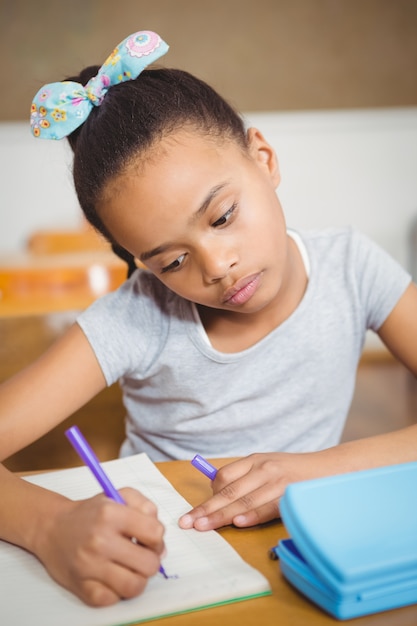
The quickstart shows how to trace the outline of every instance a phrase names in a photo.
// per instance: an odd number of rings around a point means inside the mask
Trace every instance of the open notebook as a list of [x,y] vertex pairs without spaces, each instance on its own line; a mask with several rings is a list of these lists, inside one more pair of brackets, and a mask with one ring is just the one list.
[[[112,607],[90,608],[52,580],[37,559],[20,548],[0,541],[0,612],[2,624],[28,624],[35,626],[109,626],[146,621],[150,619],[270,594],[269,582],[257,571],[247,564],[216,531],[203,532],[179,529],[177,521],[179,517],[191,507],[176,491],[144,453],[134,456],[107,462],[102,464],[116,488],[130,486],[138,489],[158,506],[159,516],[166,529],[165,540],[167,551],[163,564],[168,575],[174,577],[167,580],[158,573],[150,580],[143,594],[134,599],[122,601]],[[65,495],[73,500],[89,497],[101,491],[95,479],[85,466],[27,477],[32,482]]]

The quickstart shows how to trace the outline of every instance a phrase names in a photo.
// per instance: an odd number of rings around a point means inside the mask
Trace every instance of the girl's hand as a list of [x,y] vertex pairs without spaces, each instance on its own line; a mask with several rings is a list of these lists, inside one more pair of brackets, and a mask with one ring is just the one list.
[[246,527],[266,522],[279,517],[278,501],[289,483],[308,478],[314,476],[313,465],[317,466],[312,460],[318,454],[263,453],[265,454],[253,454],[224,466],[219,470],[213,483],[213,490],[215,495],[180,518],[179,525],[186,529],[194,527],[198,530],[206,530],[213,529],[230,524],[241,527]]
[[224,466],[219,470],[213,483],[213,490],[215,495],[180,518],[179,525],[185,529],[194,527],[199,530],[208,530],[231,524],[241,527],[246,527],[269,521],[279,516],[279,500],[288,484],[299,481],[373,468],[393,464],[416,461],[417,439],[417,424],[409,427],[363,439],[347,442],[317,452],[305,453],[273,453],[253,454]]
[[43,563],[51,576],[60,584],[91,606],[104,606],[113,604],[121,599],[134,597],[144,590],[148,578],[158,572],[161,555],[164,549],[163,536],[164,528],[157,518],[157,511],[155,505],[138,492],[129,488],[120,491],[128,505],[118,504],[101,494],[90,499],[79,501],[62,500],[57,514],[47,521],[43,530],[38,535],[34,552]]

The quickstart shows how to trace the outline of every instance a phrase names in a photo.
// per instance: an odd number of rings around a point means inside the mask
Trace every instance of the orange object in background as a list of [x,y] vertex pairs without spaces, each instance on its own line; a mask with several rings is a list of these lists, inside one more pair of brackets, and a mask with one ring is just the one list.
[[93,230],[89,228],[71,231],[40,231],[32,235],[28,242],[27,249],[24,253],[0,257],[0,316],[28,315],[70,310],[80,310],[85,308],[100,296],[117,288],[127,278],[127,265],[113,253],[109,243]]
[[39,255],[44,254],[56,254],[80,252],[92,251],[96,250],[101,251],[110,251],[112,246],[97,232],[91,227],[87,225],[85,228],[74,230],[40,230],[31,235],[27,243],[27,251],[33,254]]

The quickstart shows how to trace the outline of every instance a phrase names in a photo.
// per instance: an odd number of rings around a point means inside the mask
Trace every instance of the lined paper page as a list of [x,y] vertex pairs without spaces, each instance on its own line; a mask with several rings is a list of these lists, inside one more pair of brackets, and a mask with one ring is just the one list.
[[[136,598],[120,602],[116,605],[99,609],[86,606],[72,594],[55,583],[35,557],[19,548],[0,541],[0,614],[2,624],[30,624],[34,626],[109,626],[136,621],[143,621],[201,607],[270,593],[268,581],[257,571],[246,563],[223,538],[214,531],[200,532],[193,530],[183,530],[178,527],[178,518],[191,507],[172,486],[145,454],[133,456],[103,463],[104,468],[117,488],[128,486],[138,489],[158,506],[159,517],[166,529],[165,538],[167,554],[163,562],[165,571],[176,578],[165,579],[159,573],[150,579],[144,593]],[[88,468],[80,467],[25,478],[31,482],[61,493],[74,500],[90,497],[100,492],[100,488]]]

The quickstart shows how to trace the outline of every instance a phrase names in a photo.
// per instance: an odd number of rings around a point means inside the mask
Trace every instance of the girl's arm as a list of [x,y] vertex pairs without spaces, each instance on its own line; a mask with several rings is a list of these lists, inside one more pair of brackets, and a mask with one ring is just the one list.
[[[279,453],[254,454],[229,464],[219,470],[213,484],[214,496],[179,519],[181,527],[203,530],[217,528],[231,523],[244,527],[268,521],[279,516],[278,502],[288,484],[303,480],[375,467],[417,460],[417,425],[389,433],[355,441],[347,442],[319,452],[299,454]],[[390,350],[411,372],[417,375],[417,288],[415,284],[411,284],[380,329],[379,335]]]
[[[29,483],[13,475],[0,465],[0,486],[2,497],[0,512],[0,529],[2,538],[18,545],[35,554],[44,565],[53,579],[76,595],[87,604],[94,606],[110,605],[121,599],[133,597],[142,592],[149,577],[157,573],[163,548],[163,526],[158,520],[155,505],[134,489],[122,489],[121,493],[127,505],[117,504],[102,494],[86,500],[72,501],[60,495]],[[131,541],[132,537],[138,538],[138,544]]]
[[398,303],[379,330],[378,334],[387,347],[396,358],[400,361],[417,377],[417,285],[412,282]]
[[[122,490],[127,507],[116,503],[102,495],[76,502],[27,482],[15,476],[0,465],[0,489],[2,496],[0,511],[0,538],[23,547],[37,556],[54,579],[89,604],[96,605],[112,604],[121,598],[133,597],[142,591],[149,576],[157,572],[163,547],[163,527],[157,519],[156,507],[138,492],[130,489]],[[74,325],[36,362],[0,386],[0,458],[4,459],[36,439],[74,412],[105,387],[105,379],[88,341],[78,325]],[[138,538],[139,544],[132,543],[130,537]]]
[[74,324],[36,361],[0,386],[0,461],[4,459],[40,437],[62,421],[86,403],[106,386],[104,376],[92,349],[87,339],[78,324]]

